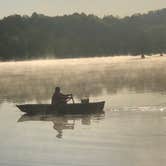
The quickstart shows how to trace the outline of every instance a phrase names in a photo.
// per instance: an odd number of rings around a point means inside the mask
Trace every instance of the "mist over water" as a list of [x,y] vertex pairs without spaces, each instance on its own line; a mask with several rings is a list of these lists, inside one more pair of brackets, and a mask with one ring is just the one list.
[[8,62],[0,63],[0,95],[1,101],[6,100],[14,102],[29,102],[33,101],[38,103],[45,102],[50,99],[55,87],[58,86],[62,87],[63,92],[69,93],[73,93],[75,97],[79,99],[86,96],[91,97],[101,97],[105,98],[105,95],[111,95],[127,93],[137,93],[135,94],[148,93],[165,94],[166,90],[166,70],[165,66],[166,58],[164,57],[149,57],[144,60],[139,59],[139,57],[134,58],[129,56],[130,57],[96,58],[75,59],[63,60],[40,60],[36,61],[14,62]]
[[[119,166],[155,166],[157,165],[164,166],[166,162],[166,147],[165,143],[166,137],[166,61],[166,57],[152,56],[143,60],[138,57],[112,57],[71,59],[57,60],[42,60],[18,62],[0,62],[0,110],[1,114],[0,119],[0,165],[7,166],[20,166],[24,165],[29,166],[51,166],[55,165],[62,166],[102,166],[106,166],[110,165]],[[91,101],[99,101],[103,100],[107,102],[104,109],[105,114],[66,116],[28,116],[23,114],[14,106],[19,103],[50,103],[55,86],[61,86],[63,93],[73,93],[76,102],[80,102],[80,98],[89,97]]]

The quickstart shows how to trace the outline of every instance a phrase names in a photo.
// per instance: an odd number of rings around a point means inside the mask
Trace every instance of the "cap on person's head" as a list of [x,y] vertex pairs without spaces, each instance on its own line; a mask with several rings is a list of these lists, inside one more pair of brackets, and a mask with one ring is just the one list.
[[58,91],[60,91],[60,87],[56,87],[55,90],[56,91],[60,92]]

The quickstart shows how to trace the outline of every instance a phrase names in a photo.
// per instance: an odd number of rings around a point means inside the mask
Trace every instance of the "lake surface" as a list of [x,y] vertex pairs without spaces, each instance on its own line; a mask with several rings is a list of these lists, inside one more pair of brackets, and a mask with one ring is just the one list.
[[[166,160],[166,64],[166,57],[153,56],[142,60],[138,57],[132,57],[97,58],[70,59],[66,60],[43,60],[19,62],[6,62],[0,63],[0,124],[0,165],[5,166],[104,166],[165,166]],[[22,113],[16,108],[16,104],[27,103],[49,103],[55,86],[61,86],[64,93],[73,93],[76,102],[80,102],[80,98],[89,97],[91,101],[96,101],[105,100],[106,104],[104,110],[106,114],[80,115],[52,116],[54,115],[27,116]]]

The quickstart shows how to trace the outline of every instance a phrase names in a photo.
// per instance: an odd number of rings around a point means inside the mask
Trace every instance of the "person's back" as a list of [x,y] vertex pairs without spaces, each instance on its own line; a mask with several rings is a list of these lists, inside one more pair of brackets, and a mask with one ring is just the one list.
[[55,90],[54,94],[53,94],[51,103],[55,105],[64,104],[66,104],[69,98],[70,99],[71,98],[71,94],[65,95],[60,92],[60,88],[58,87],[56,87]]
[[52,97],[52,104],[57,104],[55,105],[60,104],[65,104],[66,102],[65,103],[65,99],[63,95],[63,94],[55,92]]

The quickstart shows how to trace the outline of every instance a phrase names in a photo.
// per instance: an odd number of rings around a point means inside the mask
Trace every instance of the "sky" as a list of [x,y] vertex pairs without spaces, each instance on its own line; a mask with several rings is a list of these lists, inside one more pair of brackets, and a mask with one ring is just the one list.
[[87,14],[94,14],[101,17],[105,15],[113,15],[122,17],[131,15],[135,13],[145,13],[151,10],[166,8],[166,0],[0,0],[0,18],[2,18],[9,15],[16,14],[26,15],[30,15],[34,12],[35,12],[50,16],[54,16],[67,14],[71,14],[76,12],[80,13],[83,12]]

